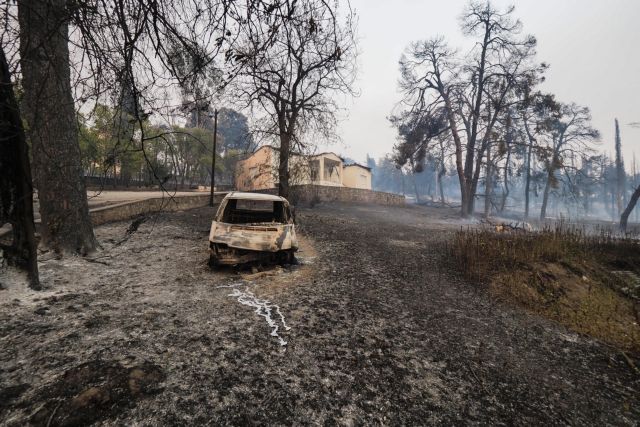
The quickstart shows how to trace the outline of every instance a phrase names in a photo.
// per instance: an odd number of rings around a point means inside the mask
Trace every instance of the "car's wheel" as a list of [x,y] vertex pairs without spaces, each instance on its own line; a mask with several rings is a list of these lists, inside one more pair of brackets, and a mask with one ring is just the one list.
[[219,266],[217,258],[213,255],[210,255],[209,259],[208,264],[211,269],[214,269],[218,267]]
[[295,263],[294,251],[286,251],[281,254],[280,261],[283,264],[288,264],[290,265]]

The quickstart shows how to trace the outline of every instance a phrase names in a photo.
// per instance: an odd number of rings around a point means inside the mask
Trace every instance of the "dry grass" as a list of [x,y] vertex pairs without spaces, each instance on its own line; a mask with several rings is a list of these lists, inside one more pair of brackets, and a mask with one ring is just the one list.
[[458,231],[447,249],[450,258],[469,280],[488,283],[492,292],[502,299],[513,302],[527,309],[557,321],[577,332],[587,334],[626,350],[640,353],[640,324],[639,311],[640,287],[637,279],[640,274],[640,241],[619,238],[607,232],[589,234],[580,229],[560,226],[535,233],[498,233],[488,229]]

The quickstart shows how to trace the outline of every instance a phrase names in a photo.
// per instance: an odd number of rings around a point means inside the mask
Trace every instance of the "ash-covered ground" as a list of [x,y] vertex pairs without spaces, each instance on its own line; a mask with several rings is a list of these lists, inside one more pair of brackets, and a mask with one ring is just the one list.
[[207,264],[207,236],[213,212],[211,208],[161,214],[147,220],[125,239],[131,221],[99,226],[96,231],[103,248],[89,259],[72,257],[57,259],[50,253],[41,254],[41,281],[50,288],[42,293],[28,291],[6,269],[0,275],[0,425],[65,425],[304,424],[518,424],[637,425],[640,419],[640,375],[634,372],[620,352],[540,318],[495,302],[484,286],[464,282],[441,266],[447,234],[461,226],[453,210],[421,207],[392,208],[376,206],[324,205],[298,212],[298,231],[302,238],[301,265],[259,273],[210,270]]

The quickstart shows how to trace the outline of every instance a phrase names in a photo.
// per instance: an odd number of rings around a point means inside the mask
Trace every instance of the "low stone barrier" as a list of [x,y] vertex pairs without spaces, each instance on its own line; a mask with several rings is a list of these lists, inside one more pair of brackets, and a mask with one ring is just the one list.
[[[405,203],[405,196],[396,194],[355,188],[308,184],[292,186],[290,200],[291,204],[311,204],[319,202],[330,202],[335,201],[340,202],[367,203],[394,206],[403,206]],[[260,193],[277,194],[277,189],[269,189],[255,191]]]
[[[144,214],[163,211],[174,211],[185,210],[208,205],[210,194],[206,194],[191,196],[177,196],[173,197],[167,196],[163,198],[154,198],[125,202],[92,209],[90,211],[91,222],[94,226],[103,224],[109,222],[125,220]],[[11,225],[0,228],[0,239],[11,233]],[[217,204],[221,202],[227,192],[223,193],[219,192],[215,194],[214,202]],[[35,219],[36,227],[40,226],[40,219]]]
[[[94,226],[109,222],[126,220],[142,214],[163,211],[174,211],[191,209],[208,205],[209,199],[209,193],[200,195],[154,198],[125,202],[92,209],[90,213],[91,219]],[[357,203],[366,203],[395,206],[401,206],[405,204],[404,196],[395,194],[354,188],[313,185],[292,186],[290,201],[294,204],[311,204],[319,202],[329,202],[333,201]],[[215,196],[215,203],[220,203],[227,193],[217,192]],[[11,232],[10,227],[0,229],[0,238]],[[255,191],[260,193],[277,194],[277,189]],[[38,226],[40,221],[36,220]]]
[[[192,208],[206,206],[209,202],[209,194],[204,194],[193,196],[178,196],[172,197],[166,196],[162,198],[153,198],[127,202],[116,204],[94,209],[90,211],[91,220],[94,226],[110,222],[128,219],[143,214],[162,211],[174,211],[191,209]],[[214,198],[215,203],[219,203],[227,193],[217,193]]]

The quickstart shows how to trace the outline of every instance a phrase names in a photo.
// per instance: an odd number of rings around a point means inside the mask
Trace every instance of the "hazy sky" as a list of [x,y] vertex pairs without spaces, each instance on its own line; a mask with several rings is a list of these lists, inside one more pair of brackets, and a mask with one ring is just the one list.
[[[509,1],[495,0],[494,4],[501,7],[512,4],[516,6],[515,15],[524,23],[524,32],[532,34],[538,39],[538,60],[551,64],[543,90],[556,94],[558,100],[591,107],[594,125],[602,134],[601,148],[613,153],[614,117],[620,120],[626,166],[630,168],[632,155],[635,150],[640,168],[640,130],[626,126],[631,122],[640,122],[640,0],[527,0]],[[397,135],[386,118],[400,99],[397,89],[399,56],[411,41],[443,35],[453,47],[463,47],[470,42],[461,35],[458,25],[458,17],[467,3],[463,0],[350,0],[359,17],[360,58],[358,86],[362,95],[347,104],[348,115],[339,127],[342,143],[329,149],[363,162],[367,153],[377,158],[391,151]]]

